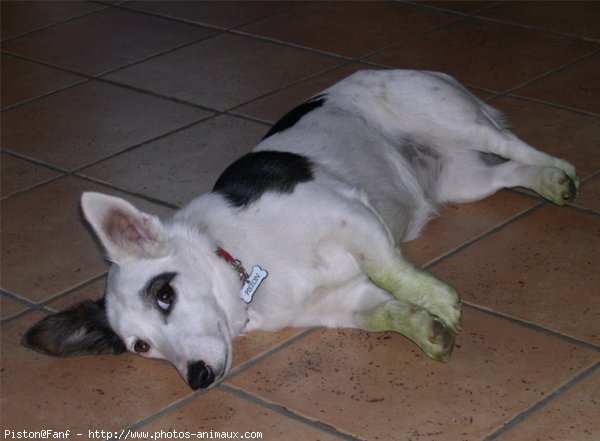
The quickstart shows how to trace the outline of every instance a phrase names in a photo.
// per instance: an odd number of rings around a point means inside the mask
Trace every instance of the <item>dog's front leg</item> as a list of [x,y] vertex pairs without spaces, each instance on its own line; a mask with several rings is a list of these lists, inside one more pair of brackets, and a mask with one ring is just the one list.
[[432,315],[438,318],[441,323],[455,333],[460,332],[461,327],[460,323],[461,307],[460,298],[454,288],[404,259],[398,250],[392,249],[385,253],[374,255],[370,258],[365,256],[362,267],[370,278],[376,285],[392,294],[397,299],[415,305],[422,308]]
[[439,319],[442,324],[456,334],[460,331],[461,302],[459,296],[454,288],[425,271],[417,267],[405,259],[398,248],[394,246],[391,235],[379,216],[366,202],[362,206],[353,206],[353,215],[339,223],[344,227],[339,229],[333,234],[346,248],[354,257],[362,269],[374,284],[391,294],[395,299],[420,307]]
[[426,310],[416,305],[396,299],[390,299],[379,304],[362,316],[362,328],[371,331],[392,331],[400,333],[413,341],[431,358],[443,362],[448,362],[453,348],[455,337],[454,333],[445,326],[440,320],[433,316]]

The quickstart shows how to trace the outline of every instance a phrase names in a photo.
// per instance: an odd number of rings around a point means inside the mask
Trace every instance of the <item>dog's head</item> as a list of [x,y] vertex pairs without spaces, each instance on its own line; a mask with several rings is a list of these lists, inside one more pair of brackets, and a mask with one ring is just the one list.
[[85,193],[82,198],[83,212],[105,249],[108,258],[112,263],[108,276],[105,298],[98,301],[86,301],[44,319],[32,327],[22,339],[26,346],[50,355],[61,356],[92,354],[121,353],[128,350],[150,358],[165,359],[175,366],[193,389],[205,388],[215,383],[227,373],[232,359],[232,340],[245,326],[245,307],[236,295],[240,287],[239,279],[215,253],[216,245],[194,228],[176,223],[164,225],[157,217],[141,212],[125,200],[96,193]]

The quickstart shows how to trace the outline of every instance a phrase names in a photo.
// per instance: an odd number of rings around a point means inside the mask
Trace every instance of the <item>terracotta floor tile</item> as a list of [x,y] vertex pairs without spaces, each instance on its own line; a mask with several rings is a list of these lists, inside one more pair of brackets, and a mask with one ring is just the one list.
[[408,258],[419,265],[423,265],[488,231],[505,221],[525,211],[538,203],[535,199],[529,198],[510,191],[502,191],[491,197],[475,203],[459,204],[444,207],[439,211],[440,216],[432,220],[426,227],[421,236],[415,240],[402,244],[402,251]]
[[195,23],[229,29],[294,6],[299,3],[290,1],[256,1],[203,1],[199,2],[181,1],[156,2],[138,1],[129,2],[124,6],[146,11]]
[[584,1],[571,1],[567,3],[560,1],[526,2],[513,2],[502,3],[481,13],[482,16],[504,21],[533,27],[546,30],[599,40],[600,36],[600,28],[598,24],[600,17],[600,4],[596,2]]
[[112,158],[87,169],[81,170],[83,174],[109,182],[122,188],[146,195],[181,206],[200,194],[211,190],[218,177],[233,161],[249,151],[268,130],[267,126],[228,116],[219,116],[174,134]]
[[277,121],[289,111],[309,98],[327,88],[337,82],[361,69],[375,69],[371,66],[366,64],[356,63],[351,64],[340,67],[317,76],[313,78],[273,94],[241,106],[233,110],[237,114],[246,115],[275,123]]
[[49,93],[77,83],[86,80],[81,77],[7,55],[1,55],[2,74],[1,107],[5,108]]
[[97,75],[131,63],[172,48],[208,37],[214,34],[212,30],[142,14],[138,14],[124,10],[110,8],[12,40],[3,45],[3,50],[15,53],[90,75]]
[[596,344],[600,344],[600,327],[598,319],[600,308],[600,298],[597,294],[600,283],[597,270],[598,254],[600,247],[600,217],[554,206],[547,206],[523,218],[433,267],[435,273],[455,286],[462,295],[463,300],[528,321],[567,335]]
[[600,372],[598,369],[580,383],[573,387],[528,418],[513,429],[498,438],[499,441],[543,441],[558,440],[579,441],[593,441],[598,438],[599,430],[597,422],[598,406],[598,398],[600,394]]
[[194,434],[201,432],[239,432],[240,437],[247,432],[262,432],[262,439],[271,440],[315,440],[327,441],[339,440],[339,438],[297,421],[219,389],[215,389],[198,397],[181,407],[169,412],[150,423],[140,428],[139,431],[147,431],[151,434],[162,431],[188,431]]
[[597,147],[600,136],[600,123],[597,118],[512,98],[499,98],[490,100],[489,104],[504,112],[511,129],[522,139],[538,149],[555,156],[563,158],[573,163],[576,167],[580,177],[584,178],[600,169],[600,151]]
[[5,197],[16,192],[23,190],[32,186],[43,182],[59,175],[61,173],[33,164],[2,152],[0,162],[0,191],[1,197]]
[[4,295],[0,295],[0,319],[4,320],[10,317],[27,309],[27,306],[12,299]]
[[356,58],[386,47],[410,36],[452,21],[456,17],[396,3],[373,2],[317,2],[304,5],[256,22],[240,29],[246,32],[296,44]]
[[75,304],[89,299],[94,300],[100,299],[104,296],[105,284],[106,284],[104,277],[100,279],[90,283],[70,293],[53,300],[45,305],[48,308],[55,311],[59,311],[70,307]]
[[[65,178],[2,201],[1,259],[2,287],[36,302],[41,301],[64,290],[103,273],[107,267],[103,259],[101,251],[84,225],[79,212],[79,199],[82,192],[90,190],[116,194],[91,183],[73,178]],[[141,207],[145,207],[160,215],[168,213],[167,209],[137,200]]]
[[370,333],[354,330],[319,330],[236,376],[231,381],[236,387],[341,430],[366,439],[406,440],[410,439],[478,441],[600,358],[595,351],[581,348],[541,333],[535,332],[471,309],[465,309],[464,328],[450,363],[443,364],[429,360],[411,343],[401,336],[387,333]]
[[579,197],[575,200],[575,205],[595,210],[600,212],[600,176],[597,176],[589,181],[584,183],[581,188]]
[[191,390],[180,377],[171,375],[172,367],[130,354],[115,356],[86,356],[67,358],[54,358],[37,353],[20,345],[21,336],[33,323],[44,316],[39,313],[31,313],[2,326],[1,365],[2,374],[1,379],[2,394],[1,407],[3,429],[24,430],[37,430],[51,428],[55,430],[71,430],[71,434],[83,433],[82,439],[89,439],[87,430],[100,429],[115,431],[128,426],[160,410],[167,405],[188,395]]
[[418,3],[438,8],[451,10],[456,12],[467,13],[473,13],[483,8],[485,8],[495,3],[494,1],[475,1],[469,0],[465,1],[457,0],[453,0],[449,1],[421,1]]
[[505,91],[546,72],[595,50],[595,46],[590,43],[559,36],[521,29],[515,27],[469,19],[451,25],[445,28],[402,44],[368,59],[390,66],[442,71],[452,75],[469,86],[481,87],[497,91]]
[[257,331],[241,336],[234,340],[234,346],[233,351],[234,355],[232,369],[234,369],[264,354],[270,350],[302,334],[306,330],[299,328],[288,328],[275,332]]
[[57,1],[48,2],[44,1],[27,2],[15,1],[3,1],[1,4],[1,37],[4,39],[43,27],[106,7],[106,6],[89,2]]
[[70,170],[79,167],[198,120],[211,115],[205,111],[96,81],[92,81],[6,111],[2,115],[2,146],[7,149]]
[[600,55],[588,59],[517,90],[514,94],[535,98],[540,100],[594,113],[600,114],[600,105],[598,97],[600,96]]
[[109,79],[198,104],[222,110],[235,106],[303,79],[341,63],[337,59],[276,44],[235,35],[222,35],[187,47],[108,75]]

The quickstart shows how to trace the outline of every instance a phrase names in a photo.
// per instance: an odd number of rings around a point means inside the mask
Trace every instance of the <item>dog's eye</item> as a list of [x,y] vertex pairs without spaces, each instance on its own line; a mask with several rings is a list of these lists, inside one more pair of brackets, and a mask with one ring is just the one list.
[[167,311],[171,308],[174,298],[175,294],[173,289],[170,284],[164,284],[156,294],[156,300],[158,305],[162,310]]
[[134,345],[134,351],[137,353],[144,353],[149,351],[150,347],[150,345],[146,342],[142,340],[137,340]]

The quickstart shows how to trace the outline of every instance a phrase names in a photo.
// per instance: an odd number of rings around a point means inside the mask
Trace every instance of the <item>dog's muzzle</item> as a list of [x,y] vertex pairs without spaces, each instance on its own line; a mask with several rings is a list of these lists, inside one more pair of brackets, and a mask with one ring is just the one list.
[[213,383],[215,379],[215,375],[212,369],[203,361],[197,361],[191,362],[188,365],[187,381],[190,387],[195,390],[208,387]]

